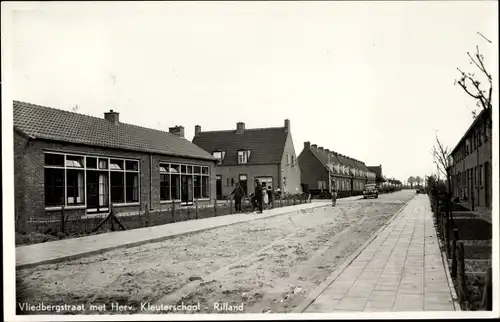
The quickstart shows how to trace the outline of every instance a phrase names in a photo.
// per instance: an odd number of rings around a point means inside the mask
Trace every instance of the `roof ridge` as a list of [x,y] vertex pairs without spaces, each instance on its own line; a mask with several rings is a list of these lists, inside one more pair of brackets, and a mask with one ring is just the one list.
[[[26,102],[14,100],[13,101],[21,104],[25,104],[31,107],[43,108],[51,110],[54,110],[58,112],[69,113],[67,114],[77,115],[89,118],[98,120],[102,122],[105,124],[107,124],[103,122],[108,122],[106,119],[94,116],[66,110],[61,109],[48,106],[42,105]],[[119,125],[124,125],[142,129],[156,131],[175,136],[176,135],[166,131],[148,127],[123,122],[119,122]]]
[[[244,132],[251,131],[259,130],[276,129],[284,129],[284,127],[263,127],[261,128],[249,128],[244,130]],[[235,132],[238,130],[234,129],[230,129],[232,130],[216,130],[206,131],[202,131],[198,134],[208,133],[212,133],[229,132]]]

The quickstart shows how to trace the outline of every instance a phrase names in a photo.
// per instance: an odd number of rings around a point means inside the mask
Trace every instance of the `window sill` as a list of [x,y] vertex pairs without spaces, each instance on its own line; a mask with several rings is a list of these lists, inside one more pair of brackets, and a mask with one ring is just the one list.
[[[65,210],[71,210],[82,209],[86,209],[86,205],[79,205],[75,206],[68,206],[64,207]],[[49,207],[45,207],[45,211],[60,211],[63,209],[63,206],[53,206]]]
[[171,204],[172,202],[172,201],[176,203],[180,203],[182,201],[179,199],[175,199],[177,200],[162,200],[161,199],[160,204]]
[[112,204],[113,207],[118,207],[135,206],[140,206],[140,202],[137,202],[133,203],[122,203]]

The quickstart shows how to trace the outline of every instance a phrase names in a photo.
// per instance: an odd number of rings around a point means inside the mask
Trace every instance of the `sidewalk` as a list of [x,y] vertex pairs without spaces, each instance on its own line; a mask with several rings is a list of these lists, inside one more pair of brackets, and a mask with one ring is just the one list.
[[207,230],[239,223],[251,221],[322,206],[331,205],[330,199],[323,201],[312,201],[311,203],[265,210],[263,214],[237,214],[178,222],[169,224],[123,231],[99,234],[90,236],[43,243],[16,247],[16,269],[30,267],[42,264],[54,263],[99,253],[122,247],[131,247],[150,242],[156,242],[185,234]]
[[304,313],[320,313],[365,311],[455,311],[452,294],[454,290],[449,285],[432,219],[428,197],[424,195],[418,195],[408,203],[406,207],[400,212],[356,258],[341,271],[333,282],[328,286],[305,308]]

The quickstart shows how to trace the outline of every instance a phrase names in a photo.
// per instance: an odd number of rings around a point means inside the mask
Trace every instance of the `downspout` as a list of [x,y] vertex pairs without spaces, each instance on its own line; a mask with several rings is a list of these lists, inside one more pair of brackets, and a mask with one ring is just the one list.
[[153,180],[152,176],[153,166],[153,156],[151,152],[150,155],[150,182],[149,199],[149,210],[152,210],[152,192]]

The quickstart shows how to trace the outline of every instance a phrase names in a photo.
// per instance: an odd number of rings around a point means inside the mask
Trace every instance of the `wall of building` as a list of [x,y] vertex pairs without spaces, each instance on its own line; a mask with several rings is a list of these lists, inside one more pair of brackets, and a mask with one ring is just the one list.
[[[220,165],[216,167],[216,174],[222,176],[222,194],[223,198],[228,196],[233,190],[237,181],[239,181],[239,175],[247,175],[247,185],[248,189],[247,193],[249,194],[254,192],[254,182],[255,178],[264,177],[272,177],[273,181],[273,190],[277,190],[279,179],[278,171],[279,165],[277,164],[263,164],[257,165],[244,164],[240,165],[234,165],[228,166]],[[213,192],[215,197],[215,178],[214,181],[214,188]]]
[[[454,197],[458,197],[462,199],[466,198],[470,201],[474,197],[474,205],[478,206],[491,208],[492,190],[492,147],[491,130],[485,132],[484,115],[482,119],[478,119],[467,135],[463,137],[461,141],[454,150],[453,157],[454,163],[451,169],[452,181],[452,192]],[[473,133],[476,133],[480,127],[482,131],[481,140],[481,145],[473,144]],[[468,138],[470,142],[470,153],[465,154],[465,142]],[[482,184],[480,178],[481,172],[482,167]]]
[[313,154],[310,150],[306,145],[303,150],[298,157],[298,161],[300,169],[301,175],[301,183],[306,186],[308,190],[315,190],[319,189],[318,182],[320,181],[324,181],[328,184],[328,174],[321,163]]
[[[302,193],[301,180],[301,173],[300,166],[294,147],[292,138],[291,133],[288,133],[287,139],[285,143],[284,152],[282,157],[280,173],[280,188],[283,192],[294,193]],[[294,161],[291,163],[288,162],[288,155],[293,156]],[[286,178],[286,187],[284,184],[283,178]]]
[[[60,143],[41,140],[30,140],[14,131],[14,157],[16,161],[15,168],[15,194],[16,228],[23,232],[26,220],[41,218],[46,219],[52,216],[59,216],[60,210],[50,211],[45,209],[44,152],[54,152],[122,158],[135,159],[139,161],[139,204],[120,206],[115,207],[117,214],[135,213],[144,209],[147,202],[149,209],[160,210],[159,184],[160,178],[158,165],[160,161],[169,162],[179,162],[210,166],[211,181],[210,193],[211,199],[215,199],[215,178],[214,163],[209,161],[195,160],[184,158],[153,155],[146,153],[70,144]],[[65,214],[80,216],[86,214],[86,209],[74,209],[86,207],[79,206],[72,209],[68,207]],[[153,160],[153,172],[149,171]],[[211,200],[207,200],[203,202],[210,205]]]

